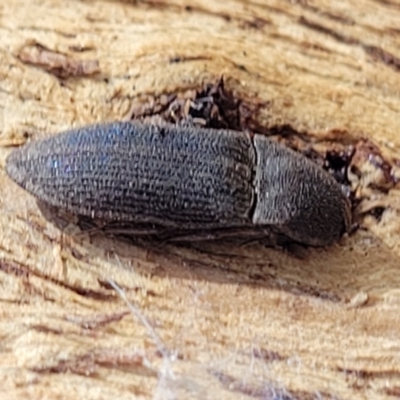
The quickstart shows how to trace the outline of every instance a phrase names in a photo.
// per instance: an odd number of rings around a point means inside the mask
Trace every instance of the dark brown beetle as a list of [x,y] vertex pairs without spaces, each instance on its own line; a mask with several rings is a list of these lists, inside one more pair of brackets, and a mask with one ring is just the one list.
[[251,136],[242,132],[182,127],[171,125],[159,126],[134,122],[116,122],[90,126],[66,132],[54,137],[30,143],[8,156],[6,170],[12,179],[43,202],[71,213],[110,222],[130,223],[159,230],[194,232],[220,230],[266,230],[270,227],[293,240],[307,245],[324,246],[334,243],[350,227],[350,206],[338,183],[326,172],[305,157],[260,135]]

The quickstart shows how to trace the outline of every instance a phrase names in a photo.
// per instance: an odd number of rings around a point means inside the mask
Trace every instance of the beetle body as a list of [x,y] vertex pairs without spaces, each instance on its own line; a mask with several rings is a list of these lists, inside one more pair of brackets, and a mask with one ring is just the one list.
[[349,228],[349,204],[334,178],[303,156],[260,135],[251,136],[242,132],[182,127],[171,125],[159,126],[134,122],[115,122],[90,126],[65,132],[57,136],[29,143],[8,156],[6,168],[8,175],[21,186],[40,200],[70,213],[106,221],[150,225],[173,230],[199,231],[220,229],[251,228],[257,229],[272,227],[291,239],[306,244],[320,246],[332,244]]

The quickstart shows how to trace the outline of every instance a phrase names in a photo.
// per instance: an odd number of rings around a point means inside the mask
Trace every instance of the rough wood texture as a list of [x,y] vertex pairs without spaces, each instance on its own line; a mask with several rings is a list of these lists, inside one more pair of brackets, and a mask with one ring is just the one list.
[[[161,95],[196,88],[223,75],[227,84],[241,100],[266,102],[256,119],[265,128],[285,124],[316,139],[331,139],[345,144],[361,137],[372,141],[394,166],[400,157],[400,1],[388,1],[210,1],[120,2],[116,1],[4,0],[0,6],[0,159],[2,164],[0,210],[0,331],[2,355],[0,362],[0,398],[63,399],[151,398],[230,399],[242,398],[293,399],[331,398],[338,399],[387,399],[400,397],[400,278],[399,269],[400,195],[395,184],[383,195],[369,197],[381,207],[381,218],[365,217],[358,233],[330,249],[308,250],[302,259],[252,243],[234,247],[227,244],[204,244],[188,247],[146,243],[126,243],[97,235],[92,238],[69,225],[63,233],[44,219],[34,199],[11,182],[4,173],[4,161],[12,146],[82,124],[124,118],[132,112],[132,105]],[[113,288],[109,280],[117,282],[133,308]],[[398,176],[395,166],[390,174]]]

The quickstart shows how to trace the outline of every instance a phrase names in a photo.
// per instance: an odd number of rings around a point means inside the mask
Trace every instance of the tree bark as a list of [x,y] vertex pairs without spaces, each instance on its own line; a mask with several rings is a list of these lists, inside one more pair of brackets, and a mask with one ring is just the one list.
[[[0,360],[1,398],[62,399],[188,398],[192,399],[283,398],[387,399],[400,397],[400,281],[399,266],[400,198],[398,184],[400,157],[400,4],[397,0],[332,2],[326,1],[209,1],[205,0],[137,1],[41,1],[3,0],[0,15],[0,129],[1,191],[0,204],[0,332],[3,356]],[[329,249],[306,249],[301,258],[279,249],[271,249],[252,242],[235,247],[227,243],[199,243],[190,246],[123,241],[80,231],[75,224],[60,230],[44,218],[34,198],[15,185],[4,172],[5,158],[15,146],[88,123],[131,118],[151,109],[153,115],[166,96],[183,95],[219,80],[223,75],[226,88],[251,112],[252,125],[264,132],[296,132],[293,138],[323,153],[327,149],[352,149],[351,185],[360,229]]]

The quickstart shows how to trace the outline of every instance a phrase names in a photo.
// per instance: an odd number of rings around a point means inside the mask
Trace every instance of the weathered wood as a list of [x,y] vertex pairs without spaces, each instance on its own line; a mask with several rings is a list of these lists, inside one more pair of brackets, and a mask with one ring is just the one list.
[[[232,246],[228,243],[197,244],[190,247],[146,242],[127,243],[97,235],[92,237],[71,225],[63,232],[44,219],[34,199],[10,181],[4,171],[4,161],[12,146],[88,123],[127,118],[136,106],[159,96],[195,89],[224,75],[226,86],[247,104],[266,104],[254,117],[263,128],[287,125],[315,140],[331,140],[335,143],[359,143],[360,137],[373,143],[392,167],[390,173],[398,178],[396,164],[400,157],[400,64],[399,39],[400,3],[396,1],[298,2],[196,1],[134,2],[45,0],[38,2],[4,0],[0,8],[0,114],[1,206],[0,223],[0,333],[3,355],[0,360],[0,398],[82,398],[89,399],[122,398],[294,398],[383,399],[400,397],[400,342],[397,325],[400,313],[399,235],[400,229],[400,197],[397,185],[390,185],[384,194],[367,185],[368,179],[378,179],[369,160],[360,160],[362,209],[379,208],[380,219],[369,215],[361,220],[362,229],[330,249],[306,250],[303,259],[253,243]],[[133,309],[113,290],[110,279],[122,287]]]

